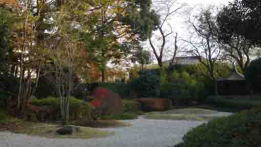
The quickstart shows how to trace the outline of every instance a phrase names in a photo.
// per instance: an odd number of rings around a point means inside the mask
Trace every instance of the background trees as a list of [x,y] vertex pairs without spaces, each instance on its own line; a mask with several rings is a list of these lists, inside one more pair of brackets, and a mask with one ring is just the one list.
[[222,9],[218,14],[217,21],[219,28],[219,39],[221,44],[223,44],[222,48],[223,47],[227,55],[233,59],[237,64],[240,68],[244,74],[246,70],[250,63],[251,57],[255,57],[256,52],[258,52],[257,44],[259,43],[259,38],[258,40],[259,34],[256,32],[259,32],[260,22],[259,17],[260,11],[259,13],[260,6],[259,2],[251,0],[235,0],[235,1]]
[[260,1],[252,0],[235,0],[235,1],[231,3],[227,6],[225,6],[219,14],[219,20],[223,33],[225,33],[228,38],[229,38],[234,35],[241,35],[252,42],[253,43],[259,44],[260,43],[261,35],[260,31],[261,19],[260,12],[261,14],[261,8]]

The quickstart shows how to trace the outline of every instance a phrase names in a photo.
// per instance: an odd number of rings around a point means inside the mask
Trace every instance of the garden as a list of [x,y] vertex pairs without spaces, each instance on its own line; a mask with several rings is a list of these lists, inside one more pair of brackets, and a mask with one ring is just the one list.
[[[190,2],[183,3],[178,0],[165,0],[161,1],[145,0],[126,0],[118,1],[96,0],[54,0],[50,1],[40,0],[0,0],[0,147],[68,147],[72,146],[83,147],[135,147],[163,147],[167,146],[184,147],[256,147],[261,146],[261,75],[260,21],[261,3],[254,0],[235,0],[223,5],[205,7],[197,5],[192,11]],[[177,30],[175,19],[180,18],[185,19],[182,25],[188,27],[187,32]]]

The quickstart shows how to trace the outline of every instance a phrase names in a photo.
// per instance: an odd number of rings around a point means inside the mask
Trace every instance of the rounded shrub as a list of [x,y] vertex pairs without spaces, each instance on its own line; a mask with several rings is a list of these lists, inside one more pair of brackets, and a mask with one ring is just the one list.
[[[91,121],[92,119],[92,108],[90,104],[79,99],[72,97],[70,97],[69,100],[69,106],[70,120],[86,120]],[[60,99],[55,97],[46,97],[48,98],[38,99],[32,99],[32,100],[31,104],[36,106],[43,107],[48,107],[52,109],[57,111],[57,113],[52,115],[57,115],[51,118],[61,119],[60,118]]]
[[148,70],[140,73],[140,77],[134,80],[130,83],[131,89],[133,89],[138,97],[156,97],[160,95],[160,77],[158,72],[157,74],[157,71],[152,70]]
[[193,129],[184,136],[183,142],[174,147],[256,147],[261,145],[261,108],[257,108],[259,109],[254,109],[246,111],[241,112],[234,115],[217,119]]
[[246,79],[250,82],[252,86],[254,91],[260,93],[261,85],[261,58],[254,60],[250,63],[249,67],[246,70]]

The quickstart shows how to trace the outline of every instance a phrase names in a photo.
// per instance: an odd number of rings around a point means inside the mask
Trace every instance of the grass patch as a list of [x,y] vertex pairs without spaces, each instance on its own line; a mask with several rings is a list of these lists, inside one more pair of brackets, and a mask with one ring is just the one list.
[[98,129],[87,127],[80,127],[80,131],[78,132],[73,133],[73,135],[60,135],[56,133],[56,130],[60,127],[59,125],[42,123],[24,122],[24,120],[21,125],[24,126],[12,132],[18,133],[25,134],[33,136],[37,136],[51,138],[80,138],[84,139],[98,137],[104,137],[109,135],[112,134],[111,132],[98,130]]
[[261,107],[261,97],[257,97],[250,99],[252,98],[244,97],[236,97],[231,96],[229,97],[215,96],[211,96],[213,97],[209,97],[207,100],[208,103],[213,105],[217,107],[226,108],[228,108],[237,111],[241,110],[254,108],[257,107]]
[[126,120],[133,119],[137,119],[138,117],[141,113],[142,112],[138,113],[125,112],[125,113],[110,115],[105,115],[101,117],[101,119],[106,120]]
[[212,110],[199,108],[185,108],[183,109],[176,109],[163,112],[154,112],[146,113],[144,117],[148,119],[157,119],[174,120],[191,120],[202,121],[206,121],[214,119],[218,117],[227,116],[231,114],[231,113],[224,112],[220,112]]

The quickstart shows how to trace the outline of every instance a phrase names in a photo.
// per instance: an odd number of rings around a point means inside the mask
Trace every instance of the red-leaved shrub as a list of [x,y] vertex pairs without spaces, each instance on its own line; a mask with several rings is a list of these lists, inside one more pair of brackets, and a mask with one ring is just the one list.
[[95,100],[91,101],[91,105],[102,114],[117,114],[121,113],[123,108],[122,104],[122,100],[120,96],[117,94],[105,88],[98,88],[96,89],[95,89],[92,95],[92,96],[94,99]]

